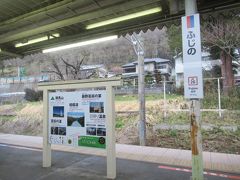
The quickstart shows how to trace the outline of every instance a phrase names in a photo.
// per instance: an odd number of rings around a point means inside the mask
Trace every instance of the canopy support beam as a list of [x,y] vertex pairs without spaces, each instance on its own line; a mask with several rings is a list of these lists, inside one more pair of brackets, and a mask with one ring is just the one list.
[[15,58],[18,57],[18,58],[22,58],[24,56],[22,55],[17,53],[11,52],[7,50],[4,50],[0,48],[0,54],[1,54]]

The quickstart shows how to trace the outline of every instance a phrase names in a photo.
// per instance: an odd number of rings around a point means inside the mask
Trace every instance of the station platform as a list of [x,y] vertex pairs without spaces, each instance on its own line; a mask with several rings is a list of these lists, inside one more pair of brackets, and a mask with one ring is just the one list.
[[[154,164],[154,167],[162,168],[168,170],[174,167],[181,170],[181,166],[183,171],[187,172],[187,170],[183,168],[191,169],[191,151],[187,150],[171,149],[166,148],[150,147],[145,147],[132,145],[116,144],[116,150],[118,161],[126,161],[141,162],[146,163],[146,167],[150,164]],[[240,179],[240,155],[219,153],[209,152],[203,152],[204,166],[204,170],[207,171],[227,173],[232,173],[235,179]],[[38,152],[39,162],[38,166],[41,166],[42,137],[30,136],[17,135],[9,134],[0,134],[0,148],[14,148],[20,151],[33,151]],[[52,145],[53,154],[58,154],[61,152],[64,153],[74,153],[74,157],[78,154],[81,156],[91,156],[95,157],[104,158],[106,154],[105,150],[101,150],[69,147],[69,146]],[[59,160],[53,155],[53,167]],[[0,159],[0,169],[1,167],[1,157]],[[125,164],[122,168],[127,167]],[[0,180],[1,178],[1,172],[0,174]]]

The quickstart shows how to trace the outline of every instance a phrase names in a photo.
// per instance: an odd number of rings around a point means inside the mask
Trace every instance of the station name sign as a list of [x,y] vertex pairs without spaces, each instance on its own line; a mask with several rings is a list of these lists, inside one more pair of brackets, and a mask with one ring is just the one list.
[[201,44],[200,29],[200,25],[199,14],[193,14],[195,15],[186,16],[182,17],[182,37],[183,53],[184,75],[184,94],[185,98],[190,99],[199,99],[203,98],[203,82],[202,73],[201,52]]

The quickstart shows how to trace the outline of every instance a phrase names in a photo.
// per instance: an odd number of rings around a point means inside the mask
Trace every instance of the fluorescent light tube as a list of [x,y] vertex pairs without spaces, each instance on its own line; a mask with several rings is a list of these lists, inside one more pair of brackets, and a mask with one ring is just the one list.
[[161,10],[162,12],[162,8],[160,7],[155,7],[157,8],[153,8],[148,10],[142,11],[127,15],[111,19],[103,21],[96,23],[92,23],[94,24],[87,25],[86,29],[91,29],[107,25],[119,22],[124,21],[135,18],[144,16],[160,12]]
[[119,37],[116,35],[112,35],[114,36],[109,36],[101,38],[85,41],[71,44],[57,47],[53,48],[46,49],[41,52],[46,53],[53,52],[62,50],[78,47],[88,45],[102,42],[116,39]]
[[20,47],[25,46],[31,44],[37,43],[42,41],[46,41],[46,40],[55,38],[56,37],[60,37],[60,34],[56,33],[57,34],[53,34],[49,36],[46,36],[30,40],[28,42],[24,43],[19,43],[15,44],[16,49],[18,47]]

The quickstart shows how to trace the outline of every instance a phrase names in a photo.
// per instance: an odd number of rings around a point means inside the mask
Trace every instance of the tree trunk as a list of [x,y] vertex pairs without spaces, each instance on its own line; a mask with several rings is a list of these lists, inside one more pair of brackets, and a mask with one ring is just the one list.
[[232,60],[231,56],[224,51],[222,51],[221,54],[221,61],[222,63],[221,68],[223,80],[223,91],[224,95],[228,95],[230,90],[231,90],[232,87],[233,89],[234,83],[234,79],[232,67]]

